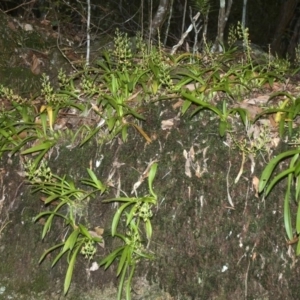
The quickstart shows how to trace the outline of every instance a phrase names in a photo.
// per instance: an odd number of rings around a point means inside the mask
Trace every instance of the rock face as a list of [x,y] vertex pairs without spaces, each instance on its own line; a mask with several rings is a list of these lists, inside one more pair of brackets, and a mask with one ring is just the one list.
[[[160,199],[152,217],[153,236],[149,249],[155,256],[154,261],[140,261],[135,279],[133,299],[241,299],[245,297],[267,299],[295,299],[299,298],[296,279],[299,269],[289,246],[285,245],[282,215],[282,192],[278,191],[264,201],[256,197],[252,187],[252,176],[250,172],[250,161],[246,160],[243,175],[237,184],[233,183],[240,169],[241,153],[230,151],[216,132],[216,123],[208,118],[197,118],[191,119],[187,116],[178,119],[178,109],[173,109],[170,102],[147,106],[143,128],[154,140],[149,145],[134,129],[130,129],[128,142],[120,143],[119,138],[108,144],[100,145],[91,143],[83,147],[70,150],[61,145],[56,158],[52,157],[49,162],[52,172],[60,175],[67,174],[76,182],[86,177],[86,168],[92,165],[98,178],[105,182],[111,175],[113,165],[119,165],[110,179],[112,184],[121,183],[120,189],[129,195],[134,184],[152,159],[158,159],[158,172],[153,186]],[[51,269],[51,264],[55,255],[49,255],[40,266],[38,261],[43,251],[60,241],[66,233],[62,221],[57,219],[44,241],[40,240],[44,220],[33,224],[33,218],[40,212],[46,209],[38,194],[31,195],[30,187],[23,182],[21,165],[18,157],[10,159],[4,156],[1,161],[2,171],[1,176],[2,198],[1,207],[0,290],[4,298],[19,299],[56,299],[61,295],[66,267],[65,261],[59,262]],[[115,299],[115,269],[86,272],[92,263],[81,258],[76,263],[72,287],[66,299]],[[116,207],[101,202],[106,198],[115,197],[116,189],[111,187],[109,194],[93,199],[86,203],[86,211],[81,221],[90,228],[99,226],[105,229],[105,249],[99,248],[93,261],[99,261],[112,250],[113,241],[109,236],[111,221]],[[139,195],[147,194],[147,186],[144,182],[138,190]],[[102,157],[101,165],[96,168],[94,163]],[[258,160],[255,174],[260,175]],[[166,121],[173,126],[165,128]],[[234,206],[229,203],[229,195]]]
[[[252,161],[246,156],[242,174],[238,182],[234,183],[241,169],[242,153],[229,147],[226,138],[219,138],[218,121],[209,114],[200,114],[192,118],[180,115],[180,101],[175,103],[164,101],[149,103],[140,109],[145,119],[140,125],[153,142],[149,143],[132,126],[128,131],[128,140],[125,144],[118,136],[108,143],[92,140],[82,147],[67,148],[70,142],[66,136],[48,157],[48,164],[54,174],[66,176],[82,189],[80,180],[87,177],[86,168],[92,168],[99,179],[110,186],[108,192],[83,203],[80,222],[90,229],[97,227],[104,228],[105,248],[99,247],[93,261],[88,261],[80,256],[76,263],[71,288],[66,299],[116,299],[116,267],[91,271],[92,262],[98,262],[118,245],[110,236],[112,219],[117,209],[116,205],[106,204],[102,200],[114,197],[119,193],[130,197],[134,186],[151,161],[158,160],[158,172],[153,184],[159,202],[152,212],[153,236],[148,248],[155,258],[151,261],[143,260],[139,262],[132,287],[133,299],[273,299],[300,299],[298,279],[300,270],[291,245],[285,243],[283,221],[283,191],[279,187],[266,199],[258,198],[252,184],[254,175],[259,177],[267,157],[258,154],[254,159],[256,168],[251,173]],[[46,217],[34,223],[33,218],[40,212],[53,209],[41,201],[43,195],[38,193],[32,194],[32,188],[24,181],[23,156],[9,157],[7,152],[0,159],[0,299],[61,299],[67,263],[65,259],[50,267],[57,253],[49,254],[42,263],[37,263],[45,250],[62,241],[68,233],[62,219],[55,218],[48,235],[42,241],[41,236]],[[139,196],[147,195],[149,191],[146,181],[136,190]],[[41,75],[32,73],[31,64],[22,67],[34,78]],[[15,67],[7,64],[9,71]],[[5,78],[4,72],[0,77]]]

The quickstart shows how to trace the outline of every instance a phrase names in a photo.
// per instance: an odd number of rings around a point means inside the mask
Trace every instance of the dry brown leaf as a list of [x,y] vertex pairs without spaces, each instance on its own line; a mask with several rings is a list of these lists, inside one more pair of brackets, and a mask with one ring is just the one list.
[[40,23],[43,25],[49,26],[47,25],[51,24],[51,21],[46,19],[45,17]]
[[172,105],[173,110],[174,109],[178,109],[176,108],[182,107],[182,106],[184,102],[182,99],[179,99],[176,103]]
[[161,123],[161,129],[164,130],[168,130],[172,129],[172,128],[174,125],[174,119],[170,119],[166,120],[162,120]]
[[249,119],[252,120],[254,120],[256,116],[262,112],[263,111],[262,108],[255,105],[249,104],[248,103],[243,101],[244,102],[238,103],[240,104],[235,105],[235,107],[239,107],[243,109],[247,110]]
[[14,23],[12,22],[8,22],[8,26],[12,31],[16,31],[16,27]]
[[273,92],[282,91],[282,83],[278,82],[274,82],[272,85],[272,90]]
[[258,192],[259,182],[259,178],[255,176],[254,176],[252,180],[252,184],[255,191],[255,197],[257,198],[259,197]]
[[188,89],[189,91],[193,91],[198,88],[200,84],[199,83],[199,82],[195,83],[191,83],[184,86],[184,88]]
[[104,232],[104,229],[99,227],[100,226],[98,226],[94,228],[95,232],[100,236],[102,236]]
[[98,245],[102,247],[103,249],[105,246],[105,244],[102,236],[104,232],[104,229],[97,226],[97,227],[94,228],[94,230],[89,230],[89,232],[92,237],[101,238],[102,238],[102,241],[97,243],[99,244]]
[[40,70],[41,60],[34,54],[33,53],[31,66],[30,68],[33,74],[37,75],[40,74]]
[[250,99],[243,100],[245,101],[242,102],[247,102],[248,104],[257,105],[266,104],[268,101],[270,97],[268,96],[270,95],[261,95],[254,98]]

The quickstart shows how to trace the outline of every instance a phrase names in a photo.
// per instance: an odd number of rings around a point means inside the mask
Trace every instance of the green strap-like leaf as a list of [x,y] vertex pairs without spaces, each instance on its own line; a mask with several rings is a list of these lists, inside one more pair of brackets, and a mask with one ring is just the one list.
[[150,241],[150,240],[152,236],[152,227],[151,222],[148,218],[145,223],[145,227],[147,239]]
[[259,193],[260,193],[264,190],[266,185],[270,179],[271,176],[274,170],[278,163],[286,158],[296,154],[300,153],[300,149],[295,149],[297,150],[292,150],[282,153],[276,157],[271,160],[266,167],[263,172],[260,179],[259,186]]
[[51,265],[51,267],[54,267],[56,264],[67,251],[70,251],[68,250],[64,250],[66,251],[61,250],[58,254],[53,261]]
[[107,269],[120,254],[118,253],[122,252],[125,247],[126,246],[121,246],[123,247],[120,247],[115,250],[107,256],[102,260],[101,260],[99,264],[100,266],[104,265],[104,269]]
[[73,253],[70,261],[69,264],[66,274],[64,285],[64,294],[66,295],[69,289],[72,277],[75,264],[78,253],[81,248],[82,245],[81,244],[77,246],[77,247]]
[[184,91],[181,92],[181,93],[183,97],[199,105],[204,107],[205,108],[210,110],[217,114],[218,116],[222,117],[222,113],[219,109],[212,105],[206,102],[201,100],[192,94]]
[[63,246],[64,244],[65,243],[62,243],[58,244],[46,250],[39,260],[39,263],[41,263],[45,258],[48,254],[57,249]]
[[89,239],[92,239],[92,237],[90,233],[86,227],[81,224],[79,224],[80,233]]
[[118,265],[117,272],[117,276],[119,276],[122,271],[124,267],[128,266],[129,261],[130,263],[131,257],[131,247],[130,245],[126,245],[122,252],[122,254]]
[[112,198],[101,201],[104,203],[113,202],[129,202],[133,203],[137,202],[137,199],[133,197],[129,198],[130,197],[120,197],[116,198]]
[[46,141],[42,143],[32,147],[28,149],[21,152],[22,155],[29,154],[36,152],[42,151],[43,150],[47,150],[51,148],[54,144],[54,142],[50,141]]
[[124,266],[122,274],[120,278],[119,285],[118,289],[117,300],[122,300],[123,284],[124,286],[125,277],[128,266],[128,262],[126,260],[125,266]]
[[153,183],[156,173],[158,164],[157,163],[153,163],[151,166],[148,177],[148,180],[149,190],[152,196],[156,199],[157,197],[158,196],[154,193],[153,188]]
[[221,137],[224,137],[225,134],[227,129],[228,124],[227,121],[223,120],[220,120],[219,127],[219,133]]
[[133,276],[135,271],[135,266],[136,266],[134,262],[133,264],[130,269],[131,269],[130,272],[126,285],[126,290],[125,288],[126,294],[126,300],[130,300],[131,298],[131,288],[132,284],[131,286]]
[[291,183],[293,178],[292,174],[289,174],[288,179],[288,184],[285,196],[284,203],[284,222],[287,235],[290,241],[291,240],[293,239],[293,233],[291,217],[290,210],[290,193]]
[[106,188],[102,183],[100,180],[98,180],[97,176],[95,174],[91,169],[87,169],[87,171],[90,177],[94,183],[96,188],[100,190],[103,193],[104,192]]
[[63,251],[69,250],[73,250],[74,246],[76,243],[78,239],[79,231],[78,229],[75,229],[69,236],[65,242],[64,246],[62,251],[65,252]]
[[296,255],[299,256],[300,254],[300,240],[299,238],[297,245],[296,251]]
[[119,208],[118,209],[114,216],[112,224],[112,235],[113,237],[116,233],[116,231],[120,218],[120,217],[124,210],[126,208],[130,205],[134,203],[129,202],[124,204]]
[[295,167],[291,168],[290,168],[284,171],[283,171],[274,177],[274,178],[267,187],[265,193],[266,197],[267,196],[276,184],[285,177],[292,173],[294,173],[295,169]]
[[296,220],[296,231],[299,236],[300,233],[300,206],[298,201],[298,206]]

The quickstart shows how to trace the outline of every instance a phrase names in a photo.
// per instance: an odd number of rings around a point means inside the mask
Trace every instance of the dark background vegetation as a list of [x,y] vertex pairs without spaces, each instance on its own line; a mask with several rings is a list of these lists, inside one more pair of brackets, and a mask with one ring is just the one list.
[[[282,56],[294,57],[294,49],[299,42],[300,0],[250,0],[247,6],[246,26],[249,28],[251,41],[267,49],[270,44],[272,52]],[[147,37],[151,18],[153,19],[159,5],[164,3],[167,7],[167,13],[164,17],[160,27],[161,41],[164,41],[167,24],[168,14],[171,4],[170,0],[152,1],[128,0],[112,1],[100,0],[91,0],[91,30],[94,39],[98,39],[108,34],[113,34],[116,28],[133,35],[141,31]],[[28,19],[33,18],[46,18],[52,21],[54,27],[64,31],[77,31],[85,30],[87,12],[86,11],[86,1],[42,0],[1,0],[0,9],[14,16],[21,16]],[[171,47],[177,43],[181,35],[185,0],[174,0],[170,25],[166,46]],[[216,38],[220,0],[209,0],[205,2],[209,5],[208,31],[207,38],[212,41]],[[234,1],[226,28],[227,34],[229,25],[236,25],[242,18],[243,1]],[[191,6],[194,16],[198,10],[200,4],[206,1],[192,0],[187,0],[187,10],[184,29],[190,25],[189,8]]]

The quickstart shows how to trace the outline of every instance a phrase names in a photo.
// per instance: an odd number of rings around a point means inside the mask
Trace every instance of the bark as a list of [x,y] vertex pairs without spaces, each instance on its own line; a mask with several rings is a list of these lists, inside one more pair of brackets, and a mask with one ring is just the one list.
[[286,44],[283,39],[284,36],[286,32],[290,25],[290,24],[294,17],[296,8],[297,6],[300,2],[299,0],[286,0],[282,5],[280,11],[282,12],[280,15],[280,19],[277,26],[272,44],[271,43],[271,48],[273,52],[275,52],[279,55],[283,55],[286,49]]
[[214,45],[212,51],[215,52],[222,52],[222,46],[224,42],[224,30],[230,13],[233,0],[229,0],[227,4],[227,8],[226,5],[225,0],[220,0],[220,6],[218,22],[218,34]]
[[161,28],[166,18],[166,16],[168,12],[169,4],[169,0],[160,0],[160,2],[158,8],[154,17],[150,25],[150,39],[153,40],[157,34],[159,29]]

